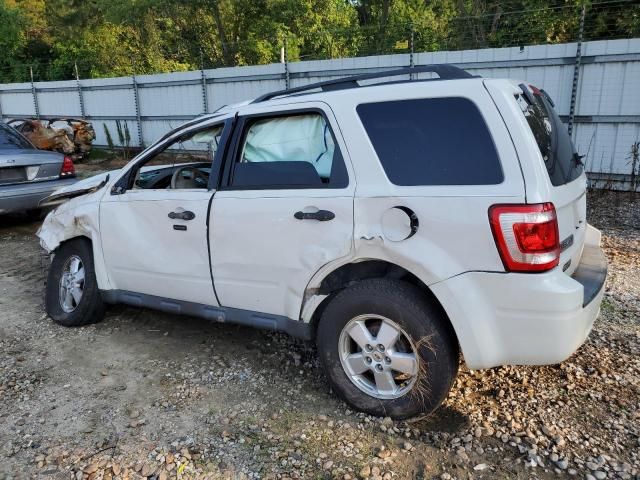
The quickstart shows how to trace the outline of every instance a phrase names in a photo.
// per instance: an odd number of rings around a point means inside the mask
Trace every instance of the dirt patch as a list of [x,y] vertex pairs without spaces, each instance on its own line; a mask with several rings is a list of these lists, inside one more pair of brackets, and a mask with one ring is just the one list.
[[605,478],[638,478],[640,463],[640,201],[630,202],[627,194],[591,194],[589,220],[603,231],[605,248],[612,265],[601,316],[586,344],[563,365],[547,367],[504,367],[475,373],[463,367],[445,406],[429,417],[400,423],[352,412],[332,394],[318,366],[314,347],[283,335],[132,308],[113,307],[101,324],[75,329],[60,328],[43,315],[42,302],[44,266],[35,234],[38,225],[16,216],[0,219],[0,478],[307,478],[555,478],[564,474]]
[[77,176],[82,179],[96,175],[107,171],[119,169],[125,166],[129,161],[128,159],[122,156],[109,153],[108,151],[102,150],[95,150],[89,158],[80,163],[76,163],[75,166]]

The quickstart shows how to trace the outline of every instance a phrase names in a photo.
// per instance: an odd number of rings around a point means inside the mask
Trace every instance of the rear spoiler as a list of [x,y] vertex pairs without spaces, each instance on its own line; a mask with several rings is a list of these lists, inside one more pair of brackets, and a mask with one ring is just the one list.
[[549,94],[543,89],[539,89],[531,85],[529,87],[534,90],[532,94],[531,90],[523,83],[518,85],[529,104],[533,105],[535,102],[534,95],[538,93],[544,96],[544,97],[551,105],[551,106],[555,108],[555,104]]

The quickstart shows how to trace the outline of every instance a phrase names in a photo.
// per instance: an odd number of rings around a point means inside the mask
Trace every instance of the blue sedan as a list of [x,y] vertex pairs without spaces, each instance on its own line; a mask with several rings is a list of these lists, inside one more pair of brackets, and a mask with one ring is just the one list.
[[21,211],[33,212],[38,210],[40,201],[58,189],[76,182],[75,168],[71,159],[57,152],[38,150],[23,135],[4,123],[0,122],[0,214]]

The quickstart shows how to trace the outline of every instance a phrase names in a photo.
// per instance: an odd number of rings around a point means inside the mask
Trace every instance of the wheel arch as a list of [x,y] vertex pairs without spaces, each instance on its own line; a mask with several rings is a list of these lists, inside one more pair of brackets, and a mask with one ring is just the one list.
[[[64,245],[76,240],[84,240],[88,242],[91,246],[93,251],[93,243],[92,239],[90,235],[86,233],[81,233],[76,235],[68,237],[63,240],[61,240],[59,244],[55,247],[56,248],[49,253],[55,255],[58,250]],[[93,256],[95,257],[95,252]]]
[[441,314],[446,323],[455,342],[459,344],[458,337],[454,326],[440,301],[430,288],[415,274],[403,266],[384,260],[372,258],[364,260],[342,264],[327,272],[322,272],[321,278],[316,277],[305,292],[301,315],[303,321],[310,323],[313,338],[315,336],[320,318],[324,310],[335,294],[345,288],[359,281],[376,278],[386,278],[404,281],[415,286],[425,297]]

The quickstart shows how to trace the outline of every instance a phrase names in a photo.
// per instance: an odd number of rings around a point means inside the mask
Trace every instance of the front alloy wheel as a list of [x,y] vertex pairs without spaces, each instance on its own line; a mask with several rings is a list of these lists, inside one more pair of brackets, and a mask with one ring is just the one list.
[[83,295],[85,276],[85,270],[81,258],[76,255],[73,255],[68,258],[63,267],[59,285],[59,299],[60,305],[63,311],[69,313],[75,310],[80,303]]
[[65,242],[56,249],[48,272],[45,299],[46,312],[55,322],[65,326],[80,326],[100,321],[104,315],[104,305],[96,280],[91,242],[82,236]]

